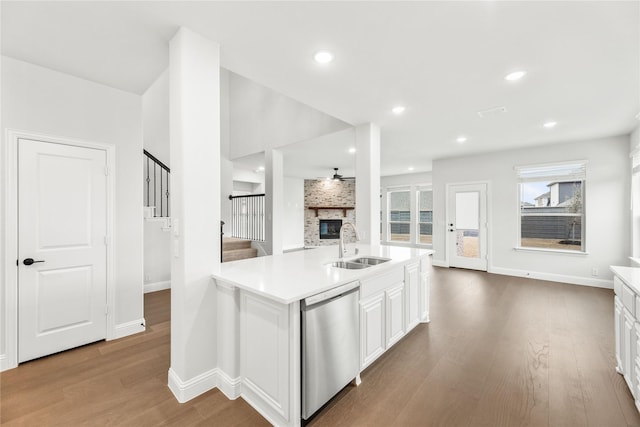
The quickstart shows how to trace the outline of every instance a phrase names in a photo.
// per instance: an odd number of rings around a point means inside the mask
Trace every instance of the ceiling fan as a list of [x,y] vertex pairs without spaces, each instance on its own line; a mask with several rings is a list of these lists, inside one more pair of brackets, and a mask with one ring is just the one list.
[[347,177],[342,175],[338,173],[338,169],[340,168],[333,168],[334,172],[333,176],[330,178],[333,180],[343,181],[348,180],[355,180],[355,177]]

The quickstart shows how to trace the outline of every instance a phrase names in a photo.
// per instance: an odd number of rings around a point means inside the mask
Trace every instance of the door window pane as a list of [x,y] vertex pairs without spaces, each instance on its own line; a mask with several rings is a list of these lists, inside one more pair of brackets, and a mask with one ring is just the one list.
[[479,235],[478,231],[474,230],[456,230],[456,255],[458,256],[470,258],[479,258]]
[[455,226],[457,229],[468,230],[479,230],[479,192],[458,192],[455,197],[456,201],[455,216],[456,217]]

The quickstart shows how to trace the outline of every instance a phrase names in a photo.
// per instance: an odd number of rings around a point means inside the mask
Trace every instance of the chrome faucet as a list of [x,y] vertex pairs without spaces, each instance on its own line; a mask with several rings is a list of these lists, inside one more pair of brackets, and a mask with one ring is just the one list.
[[[354,223],[345,221],[342,225],[339,231],[339,247],[338,245],[339,253],[339,258],[343,258],[344,254],[346,251],[344,240],[344,234],[345,226],[350,225],[353,229],[355,233],[356,241],[356,242],[360,240],[359,233]],[[356,255],[357,253],[358,249],[356,247]]]

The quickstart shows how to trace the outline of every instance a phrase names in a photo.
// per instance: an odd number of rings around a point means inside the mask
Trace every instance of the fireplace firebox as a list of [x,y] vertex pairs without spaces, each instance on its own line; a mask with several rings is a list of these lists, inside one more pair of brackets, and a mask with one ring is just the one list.
[[342,219],[320,219],[319,226],[319,235],[320,239],[339,239],[340,229],[342,225]]

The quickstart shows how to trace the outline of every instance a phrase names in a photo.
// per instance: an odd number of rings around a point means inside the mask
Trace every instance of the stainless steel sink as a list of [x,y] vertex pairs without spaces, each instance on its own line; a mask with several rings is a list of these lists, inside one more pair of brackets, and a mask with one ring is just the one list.
[[360,263],[351,262],[343,261],[337,261],[332,263],[331,262],[331,266],[340,268],[349,269],[361,269],[370,267],[371,265]]
[[370,266],[377,265],[386,262],[390,261],[392,259],[387,258],[373,257],[362,257],[350,261],[350,262],[362,264]]
[[392,260],[388,258],[374,257],[361,257],[359,258],[347,261],[337,261],[330,264],[331,266],[340,268],[349,269],[361,269],[366,268],[386,262]]

